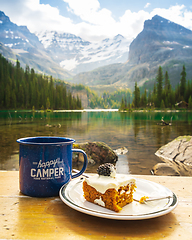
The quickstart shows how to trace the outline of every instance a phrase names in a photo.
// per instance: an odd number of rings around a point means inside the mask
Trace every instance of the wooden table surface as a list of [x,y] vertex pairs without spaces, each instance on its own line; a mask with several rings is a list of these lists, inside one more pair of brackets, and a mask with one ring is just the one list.
[[63,239],[67,240],[104,239],[111,239],[115,240],[128,239],[177,239],[181,239],[185,240],[192,239],[192,177],[172,177],[143,175],[134,177],[145,179],[159,183],[167,187],[175,193],[179,200],[178,206],[170,213],[166,215],[152,219],[131,221],[115,220],[106,219],[90,216],[72,209],[63,203],[59,197],[45,198],[33,198],[22,195],[19,191],[19,185],[18,181],[19,175],[18,171],[0,171],[0,239]]

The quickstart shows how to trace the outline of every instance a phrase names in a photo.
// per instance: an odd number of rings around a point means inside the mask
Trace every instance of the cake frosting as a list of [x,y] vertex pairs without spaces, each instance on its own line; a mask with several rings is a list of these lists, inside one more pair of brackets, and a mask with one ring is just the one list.
[[135,179],[131,178],[127,175],[121,174],[116,174],[116,176],[115,177],[99,175],[95,175],[90,177],[91,178],[86,178],[85,180],[87,183],[88,184],[93,187],[99,192],[103,194],[107,191],[105,190],[112,188],[116,190],[117,191],[121,186],[125,186],[129,184],[135,184]]

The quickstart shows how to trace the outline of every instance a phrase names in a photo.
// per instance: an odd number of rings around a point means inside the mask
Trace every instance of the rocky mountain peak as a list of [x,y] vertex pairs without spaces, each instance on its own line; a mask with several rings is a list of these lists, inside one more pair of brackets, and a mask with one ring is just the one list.
[[48,51],[52,54],[52,58],[60,64],[60,66],[75,74],[81,72],[92,70],[98,67],[105,65],[112,64],[118,62],[123,62],[127,61],[128,55],[128,51],[129,41],[119,34],[112,38],[107,38],[99,42],[90,42],[85,40],[80,37],[73,34],[62,32],[48,31],[36,33],[40,41]]
[[8,16],[5,15],[4,12],[0,11],[0,42],[2,42],[6,47],[10,47],[12,49],[20,49],[16,51],[18,52],[23,51],[29,51],[29,49],[33,49],[33,51],[37,48],[43,49],[42,48],[43,46],[39,41],[36,35],[30,32],[26,26],[19,26],[11,22]]
[[0,24],[2,30],[9,30],[8,28],[10,28],[10,30],[16,30],[22,31],[30,33],[27,27],[25,26],[18,26],[10,21],[10,18],[7,16],[6,16],[4,12],[0,11],[0,22],[1,26]]
[[168,30],[175,31],[182,31],[187,33],[192,32],[188,29],[187,29],[180,25],[173,22],[158,15],[156,15],[150,20],[146,20],[144,23],[144,30],[148,30],[163,31],[163,30],[170,31]]
[[168,25],[166,24],[170,23],[169,26],[171,25],[171,22],[168,20],[158,15],[156,15],[150,20],[146,20],[144,23],[144,29],[146,30],[148,29],[153,30],[151,29],[156,30],[162,30],[165,26],[167,29]]
[[74,44],[77,48],[77,45],[82,44],[86,44],[86,41],[84,41],[79,37],[73,34],[63,32],[51,31],[44,31],[40,32],[36,32],[36,34],[45,48],[49,50],[57,47],[57,48],[61,49],[59,50],[60,52],[62,47],[67,48],[65,47],[70,45],[68,44]]
[[182,26],[168,20],[157,15],[156,15],[150,20],[146,20],[144,24],[144,28],[142,32],[136,37],[130,45],[129,52],[129,62],[136,64],[164,61],[173,57],[178,54],[178,51],[180,51],[182,57],[183,53],[186,57],[189,54],[183,49],[187,48],[192,47],[192,31],[183,27]]
[[115,40],[121,40],[126,39],[120,34],[119,34],[115,36],[114,39]]
[[[74,82],[78,83],[80,82],[89,85],[105,85],[110,84],[116,86],[124,86],[131,88],[133,91],[136,81],[139,87],[145,85],[146,89],[148,87],[152,88],[156,77],[159,66],[162,66],[164,73],[167,69],[169,73],[170,82],[174,88],[180,80],[180,75],[183,65],[186,65],[187,73],[190,77],[192,73],[192,31],[157,15],[156,15],[150,20],[145,21],[143,29],[132,42],[129,47],[129,58],[127,62],[123,64],[115,64],[103,67],[91,72],[78,74],[73,78]],[[92,82],[89,81],[93,78]]]
[[22,68],[29,64],[29,67],[33,68],[37,71],[42,72],[57,78],[62,78],[65,76],[72,76],[67,71],[63,69],[56,63],[52,59],[50,55],[46,50],[43,45],[35,34],[30,32],[26,26],[19,26],[15,23],[11,22],[8,16],[6,16],[4,12],[0,11],[0,51],[6,58],[10,58],[12,62],[17,59],[20,61]]
[[4,12],[0,11],[0,17],[1,25],[3,23],[10,22],[10,21],[9,17],[4,14]]

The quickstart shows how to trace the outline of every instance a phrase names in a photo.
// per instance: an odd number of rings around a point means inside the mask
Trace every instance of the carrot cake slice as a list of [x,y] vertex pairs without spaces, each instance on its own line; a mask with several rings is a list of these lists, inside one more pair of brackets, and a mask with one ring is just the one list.
[[135,180],[128,175],[120,174],[116,174],[116,170],[113,164],[107,163],[99,166],[97,170],[97,174],[85,179],[83,183],[83,190],[85,199],[90,202],[94,203],[111,210],[118,212],[126,205],[133,201],[133,193],[136,187]]

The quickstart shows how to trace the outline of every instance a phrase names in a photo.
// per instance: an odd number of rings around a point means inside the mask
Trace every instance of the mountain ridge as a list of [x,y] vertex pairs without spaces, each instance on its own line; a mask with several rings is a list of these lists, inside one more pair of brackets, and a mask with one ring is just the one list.
[[73,34],[66,33],[53,31],[43,31],[45,32],[36,33],[40,41],[44,46],[52,55],[55,61],[60,64],[60,66],[75,74],[86,71],[89,71],[101,66],[115,63],[127,61],[128,57],[128,49],[130,42],[123,37],[120,33],[111,39],[107,38],[97,43],[86,41],[79,37]]
[[99,42],[89,42],[84,40],[78,36],[69,33],[52,31],[46,31],[31,33],[26,26],[19,26],[11,22],[8,16],[5,15],[4,12],[0,11],[0,41],[7,49],[2,49],[2,44],[0,50],[2,54],[8,53],[7,52],[9,47],[11,52],[7,55],[12,55],[15,60],[17,59],[21,62],[21,66],[25,67],[26,64],[40,73],[44,73],[60,79],[65,80],[80,72],[89,71],[102,66],[117,63],[121,63],[127,61],[128,57],[128,49],[130,42],[121,35],[119,34],[112,38],[111,39],[107,38]]
[[56,78],[60,78],[62,79],[71,77],[72,75],[67,71],[62,68],[56,63],[52,61],[51,57],[48,53],[44,48],[43,44],[41,43],[36,35],[30,32],[26,26],[18,26],[10,21],[9,17],[4,14],[4,12],[0,11],[0,43],[1,41],[0,49],[0,53],[5,57],[9,59],[9,56],[13,56],[12,57],[11,61],[18,59],[20,62],[22,67],[25,67],[27,64],[30,68],[34,68],[37,72],[46,74],[51,75]]
[[[81,83],[84,81],[88,86],[104,85],[109,84],[115,87],[126,87],[133,90],[136,81],[139,86],[143,86],[144,83],[148,85],[154,83],[157,73],[158,67],[161,65],[164,71],[168,71],[171,83],[174,88],[179,81],[180,77],[180,73],[182,70],[182,65],[186,65],[186,71],[188,76],[192,75],[192,31],[170,21],[157,15],[156,15],[150,20],[146,20],[143,29],[131,43],[129,47],[129,57],[128,61],[124,63],[105,66],[94,70],[94,71],[78,74],[74,76],[72,82],[77,83]],[[182,35],[178,30],[178,29],[182,31]],[[90,83],[87,82],[89,78]]]
[[[173,87],[179,82],[182,65],[185,65],[188,76],[192,75],[192,31],[166,19],[156,15],[151,19],[145,21],[143,30],[137,36],[129,45],[128,41],[122,36],[118,35],[111,39],[105,39],[100,43],[92,43],[84,40],[77,36],[72,34],[52,31],[48,31],[34,34],[30,32],[26,26],[18,26],[10,21],[9,17],[0,11],[0,52],[7,58],[13,61],[19,60],[22,66],[28,65],[36,71],[44,74],[51,75],[55,78],[78,84],[82,83],[90,87],[102,86],[114,88],[127,88],[134,89],[135,81],[140,86],[147,86],[152,85],[155,80],[158,68],[161,64],[164,72],[168,70],[170,81]],[[68,67],[68,71],[64,69]]]

